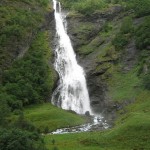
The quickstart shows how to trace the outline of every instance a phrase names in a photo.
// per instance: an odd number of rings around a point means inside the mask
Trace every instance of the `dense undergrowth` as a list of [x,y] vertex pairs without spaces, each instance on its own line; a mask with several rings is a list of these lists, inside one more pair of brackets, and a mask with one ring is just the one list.
[[38,34],[36,39],[32,44],[28,51],[28,53],[21,59],[16,60],[13,64],[11,68],[3,73],[3,85],[2,89],[3,91],[2,98],[8,101],[8,105],[12,108],[12,110],[16,109],[20,109],[23,107],[22,106],[31,104],[40,103],[43,101],[47,101],[45,100],[49,98],[47,97],[51,94],[55,79],[54,74],[54,72],[52,66],[49,67],[49,59],[52,59],[51,52],[49,48],[48,37],[48,32]]
[[22,0],[24,1],[18,0],[13,0],[15,1],[7,0],[3,0],[1,1],[0,2],[0,29],[1,27],[0,34],[0,54],[1,52],[0,59],[0,65],[1,69],[0,74],[11,65],[14,59],[18,56],[22,49],[25,49],[33,38],[34,34],[35,36],[37,32],[45,21],[45,15],[48,11],[50,9],[49,2],[48,0],[42,0],[44,1],[38,0],[39,1],[33,0]]
[[[54,81],[54,77],[52,68],[49,64],[49,60],[51,57],[51,51],[49,47],[49,40],[50,40],[48,32],[39,32],[39,30],[45,22],[45,16],[50,9],[48,0],[39,1],[33,0],[22,0],[24,1],[16,0],[13,1],[9,0],[2,0],[0,3],[0,54],[1,52],[0,59],[0,84],[1,82],[0,89],[0,149],[5,150],[15,150],[26,149],[39,150],[37,149],[45,150],[44,142],[41,137],[38,133],[36,128],[26,120],[23,116],[22,108],[24,105],[28,105],[32,103],[38,103],[46,100],[50,94],[53,86]],[[12,111],[15,111],[19,116],[17,120],[12,124],[6,119],[11,115]],[[26,51],[26,53],[21,54],[22,51]],[[22,57],[17,57],[20,55]]]
[[[2,119],[0,120],[0,124],[2,128],[6,128],[4,133],[3,130],[5,129],[2,129],[0,142],[3,149],[17,149],[22,149],[23,146],[26,150],[29,147],[35,149],[44,149],[40,136],[37,133],[37,128],[31,123],[26,120],[26,116],[24,117],[22,110],[23,106],[31,104],[41,103],[47,99],[52,90],[55,78],[54,77],[54,73],[52,67],[49,66],[49,58],[51,58],[51,53],[49,47],[49,40],[47,32],[40,32],[37,37],[32,44],[28,51],[23,58],[17,59],[9,69],[3,73],[3,77],[0,96],[1,111],[0,112]],[[11,115],[12,111],[18,115],[17,119],[12,123],[6,118]],[[19,141],[22,137],[27,141],[22,144],[18,145]],[[30,143],[30,139],[35,139],[34,143]],[[17,141],[16,146],[13,144],[15,139]],[[13,133],[15,133],[17,137],[12,137]],[[4,144],[5,141],[10,142]],[[10,130],[6,129],[10,127]],[[22,130],[28,130],[26,131],[20,131]],[[6,134],[7,132],[7,138]]]

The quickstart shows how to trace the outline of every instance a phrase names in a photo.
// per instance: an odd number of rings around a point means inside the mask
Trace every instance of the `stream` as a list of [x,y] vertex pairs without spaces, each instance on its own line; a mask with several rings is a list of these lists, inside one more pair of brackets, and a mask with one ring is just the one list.
[[100,117],[92,116],[92,122],[90,123],[88,123],[81,125],[73,127],[64,128],[60,129],[57,129],[57,130],[50,133],[51,134],[62,134],[73,133],[77,133],[91,131],[96,131],[108,129],[110,127],[104,119],[105,118],[98,116]]

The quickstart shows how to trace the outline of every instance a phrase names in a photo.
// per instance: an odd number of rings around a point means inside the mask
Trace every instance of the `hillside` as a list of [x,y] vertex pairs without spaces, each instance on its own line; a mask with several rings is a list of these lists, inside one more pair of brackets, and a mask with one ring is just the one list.
[[[86,149],[94,150],[107,149],[111,150],[144,149],[150,149],[148,131],[150,130],[149,106],[150,106],[149,77],[150,58],[149,51],[149,29],[149,11],[150,1],[144,1],[142,2],[137,0],[128,2],[124,1],[116,1],[105,3],[101,3],[95,0],[93,1],[88,0],[82,1],[72,1],[62,0],[65,9],[69,9],[70,13],[67,17],[68,25],[68,32],[71,38],[74,49],[76,52],[79,63],[84,67],[87,75],[87,81],[92,108],[96,112],[102,113],[110,124],[114,127],[108,131],[87,133],[74,134],[46,136],[45,140],[49,149],[59,149],[63,150],[72,149]],[[51,140],[55,138],[56,144],[47,142]]]
[[44,145],[43,138],[41,137],[41,133],[46,133],[56,129],[68,126],[73,126],[84,123],[86,119],[73,113],[62,110],[53,106],[49,102],[55,85],[57,80],[57,75],[52,64],[53,62],[53,53],[52,49],[53,45],[53,38],[55,33],[54,26],[54,19],[52,5],[48,0],[14,0],[16,1],[8,0],[2,0],[0,3],[0,49],[1,53],[0,64],[1,68],[0,75],[0,146],[0,150],[21,150],[23,149],[42,150],[46,149]]
[[149,133],[150,129],[150,33],[150,0],[128,0],[64,0],[60,0],[62,4],[62,8],[68,11],[67,20],[67,27],[79,64],[84,67],[90,98],[90,103],[92,108],[95,113],[99,113],[103,115],[112,128],[105,131],[100,131],[60,135],[47,135],[41,136],[41,133],[48,133],[59,128],[74,126],[85,123],[87,119],[72,112],[63,110],[54,106],[49,103],[53,92],[57,85],[58,76],[53,66],[54,58],[54,45],[55,29],[54,12],[52,6],[52,1],[46,0],[0,0],[0,67],[1,65],[0,75],[0,149],[5,150],[30,150],[44,150],[48,149],[63,150],[126,150],[130,149],[139,150],[146,150],[150,149],[150,137]]

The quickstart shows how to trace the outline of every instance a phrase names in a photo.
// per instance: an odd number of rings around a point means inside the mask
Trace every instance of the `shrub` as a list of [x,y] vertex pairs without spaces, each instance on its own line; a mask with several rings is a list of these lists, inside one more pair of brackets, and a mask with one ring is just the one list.
[[124,18],[121,26],[120,31],[122,34],[132,33],[134,29],[133,26],[133,21],[131,17],[129,16]]
[[126,45],[127,45],[130,38],[134,30],[133,25],[132,21],[133,22],[131,17],[126,17],[123,19],[118,35],[117,33],[115,37],[112,42],[112,43],[116,48],[117,49],[121,49]]
[[21,108],[21,104],[25,105],[37,103],[41,103],[43,101],[48,98],[48,97],[51,93],[53,87],[54,79],[53,71],[51,67],[49,66],[48,61],[51,56],[50,50],[49,48],[48,41],[45,40],[46,39],[48,40],[48,36],[46,32],[40,33],[39,33],[37,37],[28,51],[24,58],[16,60],[10,69],[4,72],[3,77],[3,82],[4,88],[3,86],[4,91],[7,95],[11,96],[11,100],[9,97],[8,101],[8,105],[12,107],[12,110]]
[[44,143],[42,139],[37,133],[33,133],[25,131],[23,131],[19,129],[5,130],[7,129],[0,129],[0,149],[3,150],[46,150],[45,145],[44,147]]
[[149,10],[150,6],[150,0],[128,0],[130,1],[126,2],[127,4],[127,6],[129,9],[133,9],[137,17],[141,17],[147,15],[149,15],[150,13],[150,8]]
[[149,71],[145,76],[144,74],[143,80],[143,84],[145,88],[145,89],[150,90],[150,69]]
[[135,32],[135,36],[136,44],[137,48],[142,49],[148,48],[146,47],[150,45],[150,33],[149,35],[150,31],[150,17],[148,17],[150,16],[146,17],[143,23],[137,28]]
[[115,47],[115,48],[119,50],[122,49],[126,44],[127,46],[128,41],[128,37],[124,35],[119,33],[119,34],[116,35],[112,42],[112,43]]
[[5,101],[5,98],[3,94],[0,94],[0,125],[5,125],[6,121],[5,123],[6,120],[5,120],[8,115],[9,117],[10,111],[10,109],[7,103],[7,101]]

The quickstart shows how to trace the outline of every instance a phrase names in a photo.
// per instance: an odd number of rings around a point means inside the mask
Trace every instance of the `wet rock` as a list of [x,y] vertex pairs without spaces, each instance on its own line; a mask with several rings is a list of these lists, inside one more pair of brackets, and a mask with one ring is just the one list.
[[[111,103],[107,91],[108,93],[108,88],[106,80],[111,77],[111,74],[106,74],[109,69],[111,64],[116,62],[118,58],[118,56],[116,56],[115,52],[109,57],[110,59],[97,61],[97,57],[101,52],[101,48],[98,47],[103,47],[108,43],[111,41],[111,37],[108,39],[103,39],[100,35],[101,30],[102,32],[103,27],[107,21],[117,20],[118,18],[118,14],[120,14],[123,10],[122,6],[117,5],[117,6],[110,7],[110,8],[102,12],[97,12],[88,17],[83,15],[76,14],[67,16],[68,26],[68,33],[71,38],[72,43],[75,51],[76,51],[79,62],[84,69],[86,73],[87,85],[88,87],[92,110],[96,113],[100,113],[106,117],[111,123],[113,119],[115,119],[116,115],[115,115],[118,108],[114,107],[113,108],[114,103]],[[84,46],[84,49],[91,48],[88,52],[83,54],[81,51]],[[85,47],[89,45],[90,44],[89,43],[93,46],[91,47]],[[100,66],[98,70],[97,71],[97,66]],[[110,53],[105,54],[107,55],[111,55]],[[111,50],[111,54],[113,50]],[[91,42],[94,41],[93,43]]]
[[85,114],[86,116],[90,116],[90,112],[88,111],[86,111]]

